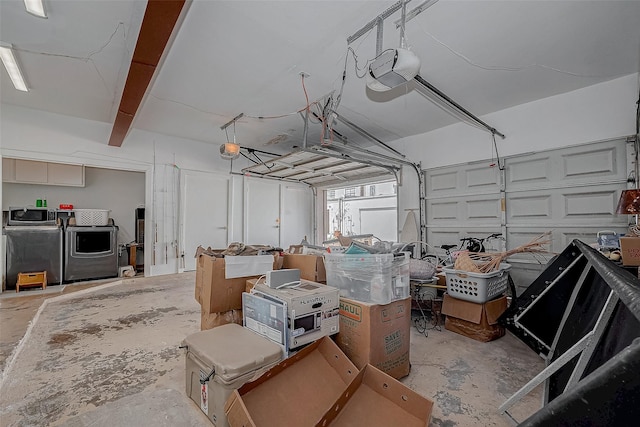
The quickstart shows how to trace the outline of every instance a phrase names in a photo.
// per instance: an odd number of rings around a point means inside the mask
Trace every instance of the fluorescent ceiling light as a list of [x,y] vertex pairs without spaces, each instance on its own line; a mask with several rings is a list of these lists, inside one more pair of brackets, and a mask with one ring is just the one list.
[[42,18],[47,18],[44,8],[43,1],[41,0],[24,0],[25,7],[28,13],[29,13]]
[[12,81],[15,88],[21,91],[28,92],[27,86],[20,70],[12,49],[11,45],[2,44],[0,47],[0,57]]

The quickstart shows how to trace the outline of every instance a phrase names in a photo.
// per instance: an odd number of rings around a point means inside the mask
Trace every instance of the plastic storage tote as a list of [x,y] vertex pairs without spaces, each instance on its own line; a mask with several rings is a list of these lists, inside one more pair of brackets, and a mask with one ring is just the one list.
[[337,287],[340,291],[340,296],[368,303],[384,305],[396,300],[405,298],[409,296],[409,281],[408,260],[405,253],[396,261],[393,254],[324,254],[325,265],[327,280],[327,285]]
[[211,329],[195,333],[185,338],[181,344],[187,348],[186,357],[186,393],[203,411],[216,427],[229,427],[224,410],[225,402],[233,391],[246,383],[255,379],[282,359],[283,355],[280,346],[261,336],[237,324],[227,324]]

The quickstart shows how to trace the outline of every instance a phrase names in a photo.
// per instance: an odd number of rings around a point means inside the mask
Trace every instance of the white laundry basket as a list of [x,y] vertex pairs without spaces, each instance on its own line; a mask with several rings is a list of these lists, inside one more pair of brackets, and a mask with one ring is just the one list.
[[110,210],[100,209],[75,209],[73,210],[77,226],[104,226],[108,225],[109,214]]
[[443,268],[446,278],[447,293],[453,297],[456,298],[481,304],[499,296],[507,290],[509,269],[510,271],[512,265],[505,263],[501,263],[499,270],[489,273],[482,273],[468,272],[454,269],[452,264]]

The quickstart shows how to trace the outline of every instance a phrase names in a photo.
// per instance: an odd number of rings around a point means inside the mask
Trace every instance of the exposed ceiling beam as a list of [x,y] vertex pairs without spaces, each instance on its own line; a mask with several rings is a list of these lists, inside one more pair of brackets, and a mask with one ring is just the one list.
[[186,0],[148,0],[147,6],[134,52],[120,103],[112,129],[108,145],[120,147],[129,131],[151,81],[159,66],[162,57],[174,31],[185,6]]

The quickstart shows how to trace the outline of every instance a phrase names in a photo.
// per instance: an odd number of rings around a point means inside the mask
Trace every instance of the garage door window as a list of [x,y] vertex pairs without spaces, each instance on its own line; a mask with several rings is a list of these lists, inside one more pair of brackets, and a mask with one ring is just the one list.
[[378,183],[332,189],[325,192],[326,198],[328,225],[326,236],[327,240],[334,238],[336,231],[346,236],[369,234],[386,241],[397,241],[397,197],[395,185],[395,180]]

